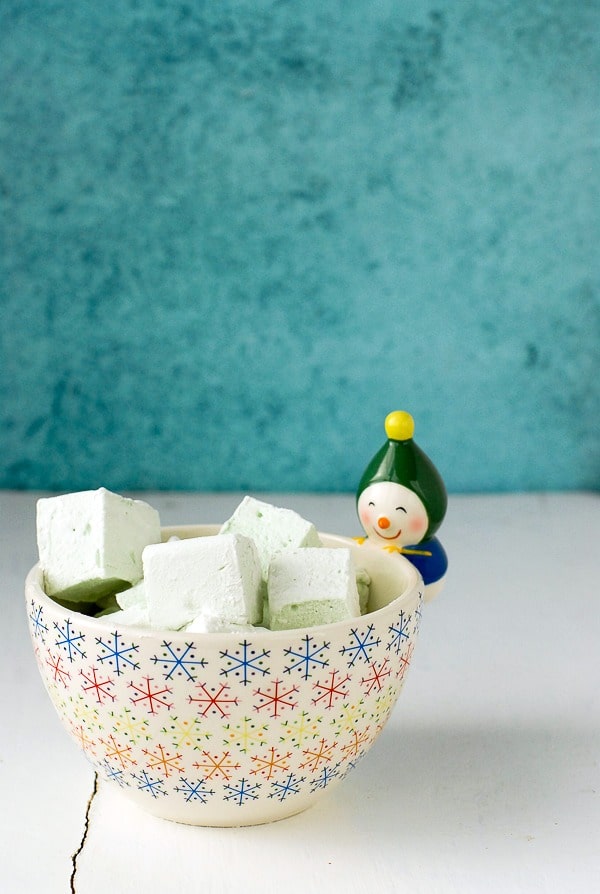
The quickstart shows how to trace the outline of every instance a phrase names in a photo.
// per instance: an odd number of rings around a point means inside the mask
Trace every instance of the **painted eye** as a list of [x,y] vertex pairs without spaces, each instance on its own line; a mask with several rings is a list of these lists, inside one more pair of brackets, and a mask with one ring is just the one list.
[[368,505],[373,507],[375,506],[374,501],[373,503],[372,501],[368,503]]
[[400,510],[407,514],[407,510],[402,506],[398,506],[400,507],[396,507],[397,512],[399,510]]

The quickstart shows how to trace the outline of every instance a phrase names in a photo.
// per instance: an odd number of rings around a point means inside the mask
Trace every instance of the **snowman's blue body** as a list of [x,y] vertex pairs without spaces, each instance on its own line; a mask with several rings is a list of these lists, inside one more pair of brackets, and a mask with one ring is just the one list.
[[433,584],[442,579],[447,572],[448,564],[447,554],[436,536],[412,546],[402,547],[401,552],[417,569],[420,573],[426,586]]

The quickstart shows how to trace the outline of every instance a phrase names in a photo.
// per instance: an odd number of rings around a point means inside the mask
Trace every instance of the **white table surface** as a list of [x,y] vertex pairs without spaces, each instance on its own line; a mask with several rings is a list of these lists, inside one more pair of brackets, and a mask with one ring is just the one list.
[[[2,585],[0,645],[0,891],[10,894],[90,894],[219,892],[277,894],[403,892],[488,892],[596,892],[600,887],[600,498],[592,493],[453,497],[440,536],[450,556],[449,578],[442,595],[425,607],[420,637],[404,691],[376,745],[348,779],[307,812],[268,826],[231,829],[185,827],[149,816],[96,780],[93,770],[63,730],[39,678],[27,632],[23,591],[24,576],[36,559],[34,519],[37,494],[0,492]],[[241,495],[151,494],[142,495],[160,511],[163,524],[223,521],[237,505]],[[359,535],[352,495],[265,495],[264,499],[299,510],[323,531]]]

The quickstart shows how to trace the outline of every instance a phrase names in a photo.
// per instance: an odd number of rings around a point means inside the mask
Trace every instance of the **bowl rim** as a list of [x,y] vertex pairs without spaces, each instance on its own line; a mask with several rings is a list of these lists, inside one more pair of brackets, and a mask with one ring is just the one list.
[[[303,635],[308,631],[317,631],[343,629],[353,622],[357,623],[371,617],[376,618],[403,608],[403,604],[413,601],[416,595],[418,602],[423,600],[424,588],[420,572],[410,561],[400,554],[392,556],[383,552],[380,547],[364,544],[363,548],[382,554],[385,561],[401,562],[406,579],[406,587],[402,593],[381,607],[352,618],[326,624],[280,630],[272,630],[258,625],[251,630],[203,632],[148,627],[131,624],[119,624],[118,620],[110,622],[111,615],[95,617],[64,606],[45,593],[42,584],[42,571],[39,561],[31,567],[25,579],[25,597],[27,601],[34,595],[43,607],[79,624],[89,624],[100,632],[110,628],[131,631],[141,638],[174,638],[174,641],[197,640],[216,642],[237,640],[242,635],[253,638],[264,637],[270,640],[289,639],[290,635]],[[222,526],[213,524],[160,526],[163,542],[178,532],[187,532],[188,537],[208,536],[219,531]],[[341,546],[357,546],[356,538],[319,531],[320,536]],[[200,530],[199,534],[192,533]]]

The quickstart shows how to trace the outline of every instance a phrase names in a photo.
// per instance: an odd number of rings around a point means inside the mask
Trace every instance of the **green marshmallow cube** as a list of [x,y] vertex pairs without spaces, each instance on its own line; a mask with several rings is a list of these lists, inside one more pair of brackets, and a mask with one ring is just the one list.
[[72,603],[92,603],[108,594],[121,590],[140,580],[142,576],[142,551],[147,545],[159,542],[161,538],[159,513],[143,501],[129,499],[102,488],[91,491],[84,491],[38,500],[36,523],[40,564],[43,572],[45,590],[48,595]]
[[237,533],[248,537],[254,541],[260,559],[263,579],[267,579],[270,564],[273,559],[285,550],[303,547],[321,547],[321,542],[315,526],[292,510],[277,507],[246,495],[231,517],[222,525],[220,533]]
[[236,624],[217,617],[206,615],[200,615],[190,623],[183,628],[186,632],[201,633],[216,633],[229,632],[244,635],[253,632],[258,629],[256,625],[244,624]]
[[371,578],[368,572],[363,567],[356,570],[356,580],[358,592],[359,594],[360,608],[362,614],[366,613],[368,609],[368,603],[370,595]]
[[259,557],[251,540],[238,534],[218,535],[185,539],[149,546],[143,552],[144,584],[151,626],[166,629],[180,629],[201,616],[216,618],[222,623],[253,624],[260,622],[262,615],[262,579]]
[[126,610],[130,608],[134,608],[147,609],[147,600],[145,588],[145,581],[142,579],[131,587],[116,594],[115,598],[118,605],[121,610]]
[[360,616],[360,604],[355,571],[350,550],[345,548],[305,548],[287,551],[274,558],[269,567],[268,582],[269,620],[271,630],[283,630],[327,624]]

